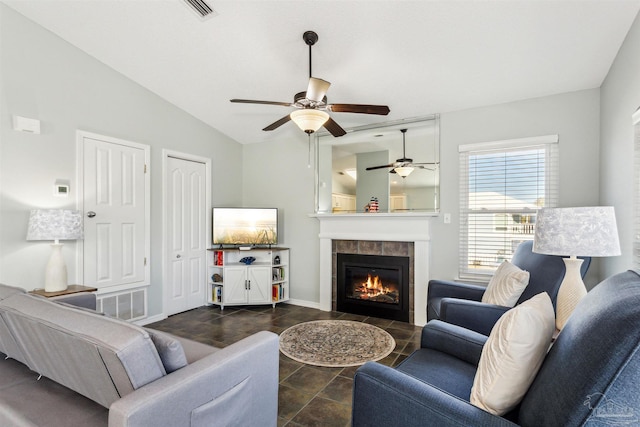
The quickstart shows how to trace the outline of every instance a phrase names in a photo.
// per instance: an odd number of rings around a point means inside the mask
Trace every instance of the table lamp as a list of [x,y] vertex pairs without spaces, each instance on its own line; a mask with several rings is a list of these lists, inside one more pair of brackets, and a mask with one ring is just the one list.
[[58,240],[75,240],[83,238],[82,215],[80,211],[76,210],[48,209],[36,209],[31,211],[28,225],[27,240],[54,240],[52,246],[52,253],[47,265],[45,275],[45,292],[51,292],[64,291],[67,287],[67,271],[62,252],[62,244]]
[[585,296],[587,292],[580,273],[580,267],[583,261],[576,256],[592,257],[617,256],[621,254],[614,209],[613,207],[577,207],[573,208],[544,208],[538,211],[536,220],[533,251],[537,253],[570,257],[564,259],[566,270],[565,275],[559,289],[556,304],[556,329],[561,330],[581,298]]

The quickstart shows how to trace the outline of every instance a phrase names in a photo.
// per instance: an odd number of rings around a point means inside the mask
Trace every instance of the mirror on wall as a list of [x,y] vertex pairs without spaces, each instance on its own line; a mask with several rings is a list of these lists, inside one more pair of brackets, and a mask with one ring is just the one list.
[[364,126],[348,130],[346,135],[336,138],[329,134],[320,134],[316,137],[317,185],[316,213],[327,214],[345,214],[378,212],[389,213],[439,212],[439,115],[424,118],[410,119],[373,126]]

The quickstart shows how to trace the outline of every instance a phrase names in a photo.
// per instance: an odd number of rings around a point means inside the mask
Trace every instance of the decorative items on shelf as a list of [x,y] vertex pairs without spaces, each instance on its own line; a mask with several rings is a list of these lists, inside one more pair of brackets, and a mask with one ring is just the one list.
[[221,266],[223,265],[223,252],[221,251],[217,251],[215,252],[214,253],[214,265]]
[[249,265],[253,263],[256,259],[255,257],[244,257],[239,261],[247,265]]
[[275,256],[274,259],[273,264],[275,265],[279,265],[280,263],[280,258],[279,256]]
[[376,213],[379,211],[379,202],[377,198],[378,197],[373,196],[372,198],[371,196],[370,202],[364,207],[365,212]]
[[215,283],[219,283],[223,282],[223,278],[220,274],[216,273],[212,275],[212,281]]

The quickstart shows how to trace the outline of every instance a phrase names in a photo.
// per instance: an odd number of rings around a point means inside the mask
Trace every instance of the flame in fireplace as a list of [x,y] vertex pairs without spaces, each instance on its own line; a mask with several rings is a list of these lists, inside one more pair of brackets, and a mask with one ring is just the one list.
[[368,279],[355,289],[358,292],[361,299],[369,299],[374,298],[378,296],[383,295],[390,293],[392,289],[385,287],[380,279],[377,275],[372,277],[372,275],[368,274]]

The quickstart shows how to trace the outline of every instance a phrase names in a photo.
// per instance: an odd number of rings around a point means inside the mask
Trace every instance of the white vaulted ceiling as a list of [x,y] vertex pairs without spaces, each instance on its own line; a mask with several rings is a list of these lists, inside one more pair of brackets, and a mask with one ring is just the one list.
[[392,109],[388,117],[331,112],[333,118],[345,128],[591,88],[600,86],[640,7],[640,1],[563,1],[391,1],[306,0],[284,1],[207,0],[218,14],[203,21],[181,0],[5,0],[1,1],[104,63],[241,143],[252,143],[303,134],[291,122],[270,133],[260,130],[291,111],[288,107],[229,103],[231,97],[290,102],[294,94],[305,90],[308,82],[308,49],[301,38],[306,29],[318,32],[319,40],[313,49],[313,75],[332,82],[327,96],[332,103],[386,104]]

